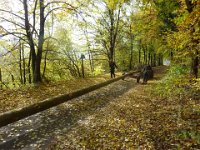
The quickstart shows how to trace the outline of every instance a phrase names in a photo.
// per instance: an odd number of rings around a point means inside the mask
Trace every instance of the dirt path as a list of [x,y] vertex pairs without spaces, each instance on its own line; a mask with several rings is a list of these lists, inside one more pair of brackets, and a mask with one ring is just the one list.
[[[160,97],[156,97],[151,92],[165,72],[166,67],[160,67],[155,70],[155,78],[146,84],[137,84],[135,80],[136,79],[128,78],[116,82],[105,87],[55,107],[9,125],[0,129],[0,149],[8,150],[12,149],[33,150],[38,149],[53,150],[57,149],[76,150],[82,149],[91,150],[103,149],[104,150],[120,149],[125,150],[133,150],[137,149],[142,150],[146,149],[151,150],[180,149],[199,150],[200,146],[200,126],[198,118],[193,118],[193,122],[182,119],[180,115],[180,97],[168,97],[164,99]],[[195,106],[200,106],[199,101],[196,100]],[[191,119],[190,116],[186,118]],[[193,116],[197,117],[198,115]]]
[[120,81],[112,85],[116,89],[123,84],[127,87],[131,86],[127,90],[115,97],[112,97],[117,93],[110,93],[111,96],[106,98],[106,104],[93,114],[88,114],[86,118],[79,120],[77,124],[65,132],[62,132],[62,135],[57,135],[50,145],[48,149],[56,149],[79,150],[79,149],[94,150],[100,149],[105,150],[146,150],[144,149],[153,150],[182,149],[195,150],[199,150],[200,146],[200,129],[199,122],[192,124],[192,122],[183,120],[180,116],[180,100],[176,97],[163,99],[159,97],[155,97],[151,92],[163,74],[167,68],[159,68],[155,71],[157,72],[155,79],[151,81],[146,85],[139,84],[135,86],[130,84],[134,82],[130,79],[126,82]]
[[[157,74],[154,80],[150,81],[147,85],[139,84],[133,88],[133,86],[125,92],[119,96],[113,97],[114,95],[108,98],[107,104],[94,113],[95,114],[88,115],[88,117],[80,121],[73,127],[68,131],[61,133],[64,135],[56,136],[53,144],[51,145],[49,149],[87,149],[89,150],[104,149],[108,150],[113,149],[127,149],[131,150],[140,149],[168,149],[165,144],[163,138],[167,137],[167,132],[165,136],[158,130],[162,130],[163,125],[176,124],[176,114],[169,114],[171,110],[165,110],[168,108],[163,108],[165,104],[161,101],[156,99],[152,99],[152,97],[149,88],[153,88],[155,83],[159,82],[159,80],[166,68],[158,68],[156,71]],[[120,85],[125,83],[126,86],[134,81],[130,79],[125,82],[121,81],[112,85],[116,88],[116,85]],[[174,122],[167,122],[169,117],[173,119],[174,117]],[[168,114],[168,116],[167,117],[164,115]],[[173,103],[170,105],[174,105]]]
[[130,78],[123,81],[119,81],[110,85],[85,95],[71,101],[58,106],[48,110],[29,117],[13,124],[7,126],[0,129],[0,149],[33,149],[47,149],[51,145],[52,141],[55,141],[55,137],[61,136],[67,132],[71,132],[71,128],[72,129],[77,126],[81,123],[105,108],[111,103],[115,102],[119,97],[121,97],[136,85],[135,80]]
[[174,134],[177,134],[177,126],[180,126],[180,122],[178,119],[178,101],[172,100],[158,99],[152,96],[150,91],[159,80],[164,73],[166,69],[165,67],[155,69],[155,79],[149,82],[145,85],[136,83],[135,79],[129,78],[125,80],[121,80],[110,85],[75,99],[71,101],[29,117],[7,126],[0,129],[0,149],[21,149],[25,150],[44,149],[48,150],[61,149],[73,150],[86,149],[90,150],[103,149],[109,150],[112,149],[142,149],[140,150],[147,149],[171,149],[179,147],[172,140],[176,141]]

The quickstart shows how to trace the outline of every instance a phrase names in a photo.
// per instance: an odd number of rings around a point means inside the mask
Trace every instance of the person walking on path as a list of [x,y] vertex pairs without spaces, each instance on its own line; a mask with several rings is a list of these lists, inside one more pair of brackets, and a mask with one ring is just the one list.
[[148,65],[145,65],[143,69],[143,83],[147,83],[148,79]]
[[117,68],[116,63],[112,60],[110,60],[109,64],[110,68],[111,78],[115,78],[115,68]]

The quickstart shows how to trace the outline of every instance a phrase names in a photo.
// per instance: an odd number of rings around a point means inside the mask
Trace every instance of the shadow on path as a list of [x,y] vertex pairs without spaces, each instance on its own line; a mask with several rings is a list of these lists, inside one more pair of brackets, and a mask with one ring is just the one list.
[[11,149],[45,149],[53,139],[57,135],[62,135],[62,131],[70,131],[70,129],[80,121],[88,117],[107,105],[110,102],[115,101],[115,98],[121,96],[135,86],[136,84],[134,79],[129,79],[129,78],[124,81],[121,80],[117,82],[111,84],[107,86],[90,93],[89,93],[65,103],[27,118],[14,123],[0,129],[0,149],[4,150]]

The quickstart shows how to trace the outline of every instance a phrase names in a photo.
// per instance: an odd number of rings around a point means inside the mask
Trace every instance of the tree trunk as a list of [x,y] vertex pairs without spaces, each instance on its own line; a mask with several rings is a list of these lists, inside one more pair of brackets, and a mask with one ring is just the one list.
[[158,57],[158,66],[164,65],[163,64],[163,57],[160,53]]
[[[112,9],[107,10],[109,11],[110,23],[110,36],[109,34],[110,38],[110,43],[109,54],[110,52],[109,56],[109,60],[112,60],[113,62],[114,58],[115,48],[116,40],[118,33],[119,22],[120,16],[120,9],[118,10],[118,14],[117,19],[115,24],[114,15],[114,10]],[[116,28],[115,26],[116,23]]]
[[47,45],[47,51],[45,53],[44,63],[44,67],[42,77],[43,79],[45,76],[46,66],[47,62],[46,64],[47,60],[48,48],[48,43]]
[[92,58],[92,54],[89,46],[88,49],[89,47],[88,52],[89,57],[90,67],[90,68],[93,75],[94,70],[93,59]]
[[130,24],[130,35],[131,43],[130,52],[130,56],[129,69],[130,71],[132,69],[132,65],[133,55],[133,39],[132,28]]
[[19,52],[19,64],[20,78],[20,83],[23,84],[23,79],[22,70],[22,66],[21,64],[22,60],[22,56],[21,58],[22,54],[21,52],[22,50],[21,42],[20,41]]
[[29,80],[30,85],[32,81],[31,80],[31,70],[30,69],[31,57],[32,55],[30,50],[28,65],[28,68]]
[[22,52],[23,66],[23,79],[24,79],[23,83],[26,84],[26,73],[25,62],[24,49],[24,45],[22,43]]
[[0,114],[0,127],[4,126],[19,120],[24,118],[42,111],[46,110],[50,108],[58,105],[68,101],[70,100],[86,94],[90,92],[94,91],[98,89],[106,86],[117,81],[122,80],[122,79],[131,75],[134,73],[139,73],[135,71],[136,72],[131,72],[123,76],[118,77],[114,79],[108,80],[102,83],[93,85],[89,87],[84,88],[70,93],[61,95],[48,99],[41,101],[36,104],[33,104],[26,107],[24,107],[21,109],[15,109],[11,111],[4,113]]
[[154,57],[153,64],[154,68],[156,65],[156,53],[154,53]]
[[151,58],[151,54],[149,50],[148,55],[148,65],[150,65]]
[[84,63],[83,59],[81,59],[82,63],[81,65],[82,71],[82,77],[85,78],[84,67]]
[[145,65],[146,61],[146,51],[144,47],[143,48],[143,57],[144,61],[143,59]]
[[40,51],[42,50],[38,48],[38,54],[37,55],[35,66],[35,69],[33,77],[34,75],[33,80],[34,83],[38,83],[42,81],[41,77],[40,68],[41,64],[41,60],[42,54],[39,54],[42,52],[39,52]]
[[0,87],[2,90],[2,72],[0,67]]
[[114,15],[113,17],[114,13],[113,15],[113,10],[109,10],[110,20],[110,25],[111,23],[110,28],[110,46],[109,51],[110,55],[109,56],[109,60],[113,60],[113,54],[114,50],[113,43],[114,27]]
[[[197,49],[195,52],[195,55],[192,59],[191,67],[193,75],[196,77],[194,78],[198,78],[198,70],[199,60],[198,55],[199,53]],[[188,12],[191,13],[192,13],[193,9],[197,3],[193,2],[195,3],[192,3],[192,0],[185,0],[185,1],[187,8]],[[198,43],[197,44],[198,46]]]
[[170,52],[170,60],[173,61],[173,57],[174,55],[172,49]]
[[11,78],[14,88],[15,86],[15,81],[14,76],[15,75],[11,74]]
[[138,55],[138,62],[140,65],[141,61],[141,40],[139,44]]
[[81,76],[81,72],[78,65],[75,63],[78,61],[78,57],[77,59],[75,51],[73,51],[75,58],[76,59],[71,59],[71,57],[70,56],[68,57],[72,60],[70,61],[72,62],[75,69],[73,70],[76,70],[76,75],[77,73],[80,78]]
[[40,6],[40,26],[39,35],[38,48],[38,52],[36,56],[36,60],[35,67],[34,76],[33,74],[34,78],[33,79],[34,83],[37,83],[42,82],[41,74],[40,70],[41,64],[42,54],[44,39],[44,27],[45,23],[44,10],[45,6],[44,8],[44,0],[40,0],[39,4]]
[[151,61],[150,62],[152,63],[150,63],[152,67],[153,65],[153,59],[152,52],[150,57],[151,59],[150,58]]
[[31,52],[30,52],[32,59],[31,57],[32,63],[32,72],[33,76],[35,74],[36,58],[35,45],[33,39],[33,34],[32,36],[29,20],[29,18],[28,13],[29,15],[28,9],[27,0],[23,0],[24,10],[25,14],[24,12],[25,18],[25,25],[26,35],[29,43],[30,49]]
[[145,64],[147,64],[148,60],[148,50],[146,45],[145,47]]
[[159,66],[163,65],[162,64],[162,58],[160,53],[159,55]]

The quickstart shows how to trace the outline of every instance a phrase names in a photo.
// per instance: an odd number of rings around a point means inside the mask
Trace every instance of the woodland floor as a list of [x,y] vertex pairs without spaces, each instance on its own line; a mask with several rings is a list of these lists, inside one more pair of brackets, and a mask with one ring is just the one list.
[[166,69],[165,67],[160,67],[155,74],[156,76],[154,80],[149,81],[148,84],[136,84],[135,79],[129,78],[115,82],[107,86],[70,101],[17,122],[4,127],[0,128],[0,149],[22,149],[26,150],[33,149],[45,149],[50,150],[61,149],[72,150],[87,149],[89,150],[104,149],[108,150],[113,149],[124,149],[133,150],[137,149],[141,150],[148,149],[156,150],[175,149],[192,149],[196,150],[200,149],[200,125],[199,114],[188,114],[184,116],[181,115],[180,110],[184,109],[186,110],[195,105],[196,107],[200,108],[200,99],[197,98],[183,97],[188,99],[184,105],[180,104],[180,97],[164,98],[157,96],[152,92],[156,84],[158,84]]
[[[19,88],[13,89],[8,89],[0,90],[0,113],[1,113],[17,108],[25,107],[26,106],[48,98],[62,94],[70,93],[70,92],[78,90],[88,86],[96,84],[105,81],[109,79],[109,75],[105,75],[107,76],[101,76],[82,79],[83,78],[75,79],[71,79],[71,80],[55,82],[45,83],[39,86],[23,86]],[[119,72],[118,75],[120,75]]]

